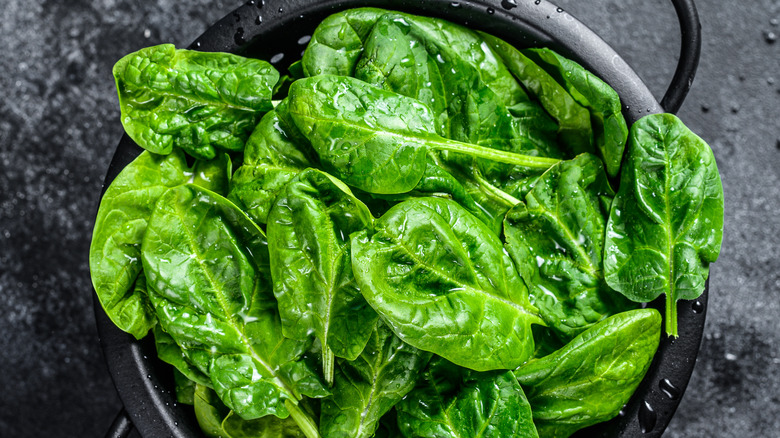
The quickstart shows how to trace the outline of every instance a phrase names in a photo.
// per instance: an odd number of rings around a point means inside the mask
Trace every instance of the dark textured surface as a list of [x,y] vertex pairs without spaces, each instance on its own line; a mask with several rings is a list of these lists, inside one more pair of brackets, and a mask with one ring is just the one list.
[[[91,287],[87,267],[87,250],[101,183],[121,130],[111,68],[117,58],[140,47],[165,42],[186,46],[212,23],[241,3],[232,1],[201,0],[181,2],[157,0],[38,1],[5,0],[0,36],[5,55],[0,60],[0,215],[0,365],[0,437],[35,436],[82,437],[103,435],[120,405],[99,350],[91,304]],[[776,0],[731,1],[699,0],[704,42],[699,73],[679,116],[712,146],[720,167],[726,198],[726,230],[721,258],[712,268],[707,326],[697,366],[680,408],[665,437],[780,437],[780,331],[778,320],[780,305],[780,139],[780,42],[774,41],[780,33],[780,3]],[[665,0],[558,0],[558,4],[596,30],[630,63],[659,98],[672,75],[679,39],[673,8]]]

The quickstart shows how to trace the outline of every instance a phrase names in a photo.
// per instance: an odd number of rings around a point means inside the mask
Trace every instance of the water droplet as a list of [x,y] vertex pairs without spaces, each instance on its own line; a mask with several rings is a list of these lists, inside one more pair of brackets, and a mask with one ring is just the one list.
[[487,8],[487,12],[489,15],[493,15],[495,12],[496,11],[492,8]]
[[263,8],[265,4],[265,0],[259,0],[257,1],[256,2],[257,8],[259,9]]
[[535,5],[539,5],[541,2],[541,0],[535,0],[534,3]]
[[255,4],[255,0],[249,0],[246,4],[251,6]]
[[502,0],[501,4],[503,8],[509,10],[514,8],[517,7],[517,3],[516,0]]
[[456,8],[460,8],[461,6],[462,5],[458,2],[451,2],[450,5],[451,7]]
[[768,85],[773,85],[775,83],[775,79],[772,77],[768,77],[766,80]]
[[773,18],[769,20],[770,25],[774,26],[778,26],[778,25],[780,22],[777,18]]
[[764,32],[764,40],[769,44],[773,44],[775,43],[777,39],[777,35],[775,32],[771,31],[768,31]]
[[556,12],[559,13],[565,12],[563,11],[565,10],[559,7],[557,9],[556,7]]
[[710,110],[709,106],[705,105],[702,105],[701,107],[701,111],[704,113],[708,113]]
[[278,11],[280,14],[284,12],[283,6],[282,8],[281,6],[278,10]]
[[311,40],[311,36],[310,35],[306,35],[298,39],[297,43],[300,45],[305,45]]
[[272,64],[276,64],[281,61],[284,57],[284,53],[277,53],[271,57],[270,62]]
[[691,306],[692,311],[697,314],[703,312],[704,310],[704,304],[700,301],[694,301]]
[[151,374],[147,374],[147,379],[151,379],[152,378]]
[[643,401],[639,408],[638,417],[639,422],[642,433],[648,433],[652,431],[656,424],[657,419],[657,415],[653,409],[647,401]]
[[255,20],[255,23],[258,25],[262,24],[263,20],[262,16],[260,15],[258,15]]
[[731,107],[731,113],[736,114],[739,112],[740,108],[741,107],[737,104],[733,104]]
[[200,41],[196,41],[194,44],[195,49],[196,48],[200,48],[202,44]]
[[664,394],[671,400],[675,400],[679,399],[680,395],[680,390],[672,384],[669,379],[665,378],[659,381],[659,387]]
[[234,41],[238,46],[242,45],[246,42],[244,38],[244,31],[243,27],[238,27],[234,36]]

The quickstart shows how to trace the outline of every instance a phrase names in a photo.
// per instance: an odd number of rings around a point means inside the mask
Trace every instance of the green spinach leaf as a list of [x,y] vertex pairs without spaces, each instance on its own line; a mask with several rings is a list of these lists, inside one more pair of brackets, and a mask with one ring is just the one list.
[[543,68],[560,83],[577,102],[589,110],[593,132],[593,138],[597,152],[604,161],[607,172],[611,177],[616,177],[620,169],[629,129],[621,112],[622,108],[619,96],[613,89],[594,74],[588,71],[576,62],[562,56],[547,48],[523,49],[523,54]]
[[655,309],[636,309],[610,316],[580,334],[561,349],[539,359],[533,359],[516,370],[515,375],[525,391],[531,406],[534,420],[540,437],[565,438],[580,429],[615,417],[634,392],[650,365],[660,340],[661,316]]
[[276,111],[271,111],[264,116],[249,138],[246,145],[243,165],[238,168],[232,180],[228,198],[241,208],[258,224],[265,224],[273,202],[278,192],[297,174],[308,167],[314,167],[316,163],[307,149],[301,146],[290,138],[283,128]]
[[224,405],[214,391],[207,387],[198,385],[195,390],[194,402],[196,418],[203,431],[207,436],[217,438],[302,438],[306,436],[291,418],[281,419],[273,416],[269,416],[253,420],[244,420]]
[[241,151],[247,138],[262,114],[272,109],[271,93],[279,77],[278,72],[267,62],[226,53],[209,53],[175,49],[174,45],[164,44],[143,49],[125,56],[115,64],[113,71],[119,96],[122,122],[127,133],[142,148],[158,154],[170,154],[174,147],[183,149],[195,157],[209,159],[214,158],[217,149]]
[[565,342],[605,317],[632,307],[630,302],[606,285],[602,263],[602,252],[609,204],[614,194],[608,182],[600,160],[592,154],[582,154],[573,159],[556,164],[541,176],[526,198],[526,203],[517,205],[506,216],[504,230],[507,250],[512,257],[521,276],[529,288],[532,303],[550,328]]
[[300,359],[308,347],[309,342],[283,338],[276,303],[271,292],[267,245],[264,233],[233,204],[219,195],[193,185],[182,185],[166,192],[158,201],[143,240],[142,257],[151,299],[162,327],[182,349],[188,360],[210,378],[213,388],[228,407],[246,420],[273,414],[283,419],[292,414],[303,430],[311,430],[313,423],[296,404],[304,396],[324,398],[328,393],[314,372]]
[[406,200],[392,208],[375,223],[376,233],[361,232],[352,236],[352,260],[355,276],[366,299],[402,340],[420,349],[438,354],[457,364],[477,370],[506,369],[517,367],[530,357],[534,349],[530,325],[534,323],[544,324],[529,301],[528,292],[499,240],[488,227],[453,201],[436,198]]
[[348,187],[331,176],[316,169],[307,169],[292,179],[279,193],[268,217],[267,233],[269,242],[270,264],[274,294],[278,302],[284,335],[295,339],[306,340],[313,332],[322,344],[324,376],[327,382],[333,383],[333,355],[351,360],[356,359],[368,341],[378,316],[364,299],[354,278],[350,256],[350,234],[372,228],[373,218],[364,204],[352,195]]
[[607,226],[604,261],[606,280],[610,286],[633,301],[648,302],[662,294],[666,294],[666,334],[677,337],[677,301],[681,299],[696,299],[703,292],[710,264],[717,259],[721,247],[723,224],[723,189],[714,156],[708,145],[686,127],[676,116],[669,114],[645,116],[632,126],[628,157],[622,173],[620,189],[613,202]]
[[320,428],[324,437],[368,438],[373,436],[379,425],[380,418],[388,412],[410,391],[414,388],[415,383],[431,357],[430,353],[423,352],[403,342],[384,324],[378,323],[374,328],[365,349],[355,361],[338,359],[332,395],[322,400]]
[[427,150],[441,150],[478,158],[544,170],[559,160],[549,158],[516,154],[443,138],[436,133],[433,114],[426,106],[414,99],[374,87],[362,81],[348,77],[322,75],[297,81],[291,86],[286,109],[288,115],[317,152],[324,168],[349,184],[372,193],[402,193],[414,189],[425,171]]
[[519,383],[511,371],[476,372],[456,366],[442,359],[435,359],[423,374],[416,388],[397,405],[399,428],[405,437],[437,437],[510,438],[514,437],[533,438],[538,437],[532,418],[531,408]]

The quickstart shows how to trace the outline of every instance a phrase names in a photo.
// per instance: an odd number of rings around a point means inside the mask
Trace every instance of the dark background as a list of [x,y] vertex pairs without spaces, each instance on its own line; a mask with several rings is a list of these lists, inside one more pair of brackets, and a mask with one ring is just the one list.
[[[87,264],[88,247],[102,180],[122,131],[111,68],[123,54],[166,41],[185,47],[210,25],[242,3],[237,1],[217,0],[164,1],[136,0],[3,0],[0,24],[0,261],[0,437],[48,436],[67,437],[102,436],[120,406],[99,348],[92,307],[92,291]],[[780,437],[780,261],[780,110],[779,0],[698,0],[703,32],[703,48],[699,73],[679,116],[712,146],[720,168],[726,199],[726,227],[720,260],[711,267],[710,298],[705,336],[692,380],[666,437]],[[557,0],[557,4],[590,26],[622,55],[660,99],[673,73],[679,45],[679,30],[669,0]]]

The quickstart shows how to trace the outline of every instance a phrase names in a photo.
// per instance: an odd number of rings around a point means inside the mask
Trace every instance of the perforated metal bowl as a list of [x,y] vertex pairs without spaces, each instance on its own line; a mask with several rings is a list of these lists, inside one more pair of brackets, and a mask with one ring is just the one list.
[[[238,8],[206,31],[189,48],[198,50],[232,52],[271,61],[280,71],[299,58],[316,26],[330,14],[350,8],[371,6],[442,18],[498,36],[520,48],[546,46],[578,62],[612,86],[621,98],[624,116],[629,124],[650,113],[675,112],[682,103],[692,82],[698,64],[701,32],[693,0],[672,0],[680,20],[682,40],[679,64],[667,93],[659,104],[635,73],[611,47],[579,21],[555,5],[543,0],[327,0],[252,0]],[[134,427],[143,437],[203,437],[189,406],[177,405],[171,367],[158,360],[151,336],[139,341],[115,327],[103,311],[95,295],[95,307],[101,346],[124,409],[117,417],[106,436],[126,437]],[[706,288],[699,300],[678,302],[679,339],[662,337],[658,351],[645,378],[629,402],[615,419],[578,432],[577,437],[657,437],[661,435],[675,412],[691,376],[703,333],[708,293]],[[105,179],[104,190],[124,167],[142,151],[125,135],[120,142]],[[664,303],[662,298],[649,305],[663,312]]]

